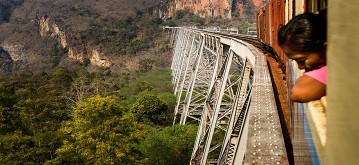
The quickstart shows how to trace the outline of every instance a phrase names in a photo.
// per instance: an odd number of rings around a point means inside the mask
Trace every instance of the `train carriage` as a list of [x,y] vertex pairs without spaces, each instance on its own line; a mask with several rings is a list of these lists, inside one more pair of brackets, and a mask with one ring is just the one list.
[[[311,102],[306,104],[291,102],[288,104],[290,111],[290,121],[287,121],[287,128],[290,132],[290,141],[288,145],[292,146],[292,151],[288,153],[293,155],[288,155],[288,158],[292,158],[291,162],[295,164],[320,164],[324,158],[324,152],[323,152],[326,142],[326,119],[325,115],[326,105],[326,97],[324,97],[320,100]],[[285,24],[294,16],[306,12],[316,13],[323,9],[327,8],[327,0],[272,0],[267,2],[264,6],[257,10],[256,16],[257,22],[257,35],[258,39],[270,45],[275,51],[281,60],[285,62],[286,64],[285,74],[287,83],[289,90],[293,85],[297,78],[303,74],[303,71],[297,69],[295,62],[288,59],[287,58],[277,43],[278,29]]]

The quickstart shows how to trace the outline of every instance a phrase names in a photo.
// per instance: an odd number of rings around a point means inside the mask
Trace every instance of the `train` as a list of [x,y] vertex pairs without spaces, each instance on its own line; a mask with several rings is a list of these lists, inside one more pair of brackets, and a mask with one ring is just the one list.
[[272,46],[274,49],[282,59],[283,61],[287,61],[286,57],[282,51],[277,43],[277,37],[279,28],[287,23],[290,19],[296,15],[306,12],[316,13],[327,8],[327,0],[272,0],[267,2],[264,6],[258,9],[256,13],[257,35],[258,39]]
[[[306,12],[315,13],[327,8],[328,13],[327,18],[328,22],[327,45],[327,53],[328,79],[327,92],[328,102],[326,106],[326,99],[319,101],[325,106],[320,110],[299,110],[308,107],[316,107],[316,104],[311,103],[305,104],[298,104],[290,102],[292,112],[290,122],[297,124],[298,119],[303,119],[303,123],[311,123],[302,125],[306,133],[307,143],[298,144],[294,138],[303,138],[293,128],[290,134],[293,146],[293,156],[300,152],[296,151],[296,146],[304,150],[309,147],[312,152],[309,155],[311,162],[307,163],[296,159],[293,164],[357,164],[359,161],[358,153],[359,139],[358,110],[359,104],[358,100],[359,92],[358,88],[359,70],[359,66],[357,62],[359,59],[359,30],[358,32],[359,18],[357,15],[359,8],[359,0],[354,0],[270,0],[256,12],[257,22],[257,38],[271,46],[280,57],[286,64],[286,79],[288,87],[295,82],[296,77],[302,73],[296,68],[295,63],[287,59],[279,47],[276,41],[278,28],[286,23],[296,15]],[[303,153],[296,158],[304,160],[308,153]],[[295,113],[303,114],[303,116],[295,118]],[[319,118],[323,120],[310,120]],[[324,112],[322,114],[314,112]],[[313,117],[314,114],[318,115]]]
[[302,75],[304,71],[298,69],[295,61],[288,59],[280,47],[277,42],[278,29],[287,23],[290,19],[299,14],[307,12],[318,13],[328,8],[328,4],[327,0],[269,0],[261,7],[256,10],[257,39],[267,45],[269,45],[274,52],[276,60],[284,73],[283,81],[286,81],[287,87],[287,94],[288,98],[287,104],[281,106],[289,112],[282,112],[287,120],[283,122],[285,126],[284,130],[288,130],[286,141],[288,156],[290,164],[323,164],[325,157],[324,149],[326,145],[326,134],[327,130],[326,125],[326,113],[327,105],[326,96],[318,100],[303,104],[290,101],[289,97],[290,93],[290,89],[294,84],[297,78]]

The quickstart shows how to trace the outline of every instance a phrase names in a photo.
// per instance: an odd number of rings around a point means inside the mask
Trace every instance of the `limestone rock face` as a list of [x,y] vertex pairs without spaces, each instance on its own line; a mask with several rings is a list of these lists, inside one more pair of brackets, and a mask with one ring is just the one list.
[[[61,31],[58,25],[54,23],[52,25],[50,30],[49,25],[49,19],[51,18],[45,17],[41,17],[39,20],[40,31],[40,35],[43,37],[51,37],[58,40],[58,41],[63,49],[64,48],[68,49],[68,55],[67,53],[68,58],[81,62],[84,62],[85,58],[89,57],[90,63],[92,65],[104,67],[110,67],[111,65],[110,61],[106,59],[104,55],[100,55],[100,50],[89,47],[91,48],[85,48],[92,51],[87,51],[87,53],[83,51],[77,51],[76,47],[68,47],[67,42],[66,36],[65,32]],[[21,54],[20,56],[18,52],[17,54],[16,48],[12,48],[8,47],[9,51],[14,61],[21,59]],[[51,33],[51,35],[47,34]]]
[[260,8],[263,4],[262,0],[253,0],[253,3],[256,8]]
[[67,43],[66,36],[64,32],[60,32],[59,34],[59,38],[60,42],[62,48],[66,48],[67,47]]
[[94,65],[104,67],[110,67],[110,61],[105,58],[100,56],[100,52],[96,49],[93,49],[90,59],[91,64]]
[[69,48],[68,53],[68,57],[75,60],[82,62],[84,62],[84,56],[83,52],[78,52],[75,50],[73,49],[75,48]]
[[38,17],[39,32],[41,37],[49,36],[47,35],[50,33],[51,33],[51,37],[58,39],[58,41],[63,49],[67,47],[67,42],[65,32],[61,31],[57,24],[52,24],[52,28],[50,30],[49,23],[50,17],[46,16],[41,16],[43,17]]
[[[90,56],[89,61],[90,59],[90,64],[96,66],[105,67],[109,67],[111,66],[110,59],[109,61],[106,57],[105,59],[105,55],[101,55],[100,51],[96,49],[92,49],[92,50],[89,56]],[[89,57],[84,52],[80,50],[81,51],[76,50],[76,48],[69,47],[68,52],[68,58],[81,62],[84,62],[86,57]]]
[[26,55],[24,53],[24,46],[22,45],[11,45],[3,44],[5,45],[1,45],[4,51],[8,52],[9,55],[12,61],[17,61],[24,60],[26,59]]
[[53,30],[53,34],[59,34],[60,32],[59,27],[55,24],[52,25]]
[[[221,17],[227,19],[231,19],[232,15],[232,10],[236,8],[239,12],[243,12],[243,9],[242,9],[244,4],[251,4],[258,8],[263,5],[262,4],[262,0],[244,0],[240,1],[230,0],[166,0],[162,0],[159,6],[159,15],[162,19],[163,18],[173,17],[178,10],[186,10],[191,12],[202,17]],[[162,7],[166,5],[166,8]]]
[[39,28],[39,32],[41,36],[45,36],[49,33],[50,29],[49,26],[49,22],[50,18],[43,16],[41,17],[40,17],[38,21],[40,29]]
[[61,31],[60,30],[57,24],[54,23],[52,26],[52,32],[51,37],[57,38],[62,48],[66,48],[67,46],[67,42],[65,32]]
[[188,10],[202,17],[220,17],[229,19],[231,18],[232,4],[232,0],[171,0],[170,2],[169,11],[168,15],[173,16],[175,12],[175,11],[182,10]]

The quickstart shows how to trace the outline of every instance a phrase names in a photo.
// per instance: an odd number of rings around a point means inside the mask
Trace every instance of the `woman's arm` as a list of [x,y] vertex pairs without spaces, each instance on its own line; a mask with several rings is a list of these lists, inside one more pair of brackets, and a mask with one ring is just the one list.
[[305,75],[299,77],[295,84],[291,90],[291,100],[297,102],[307,102],[320,99],[322,96],[326,95],[326,85],[319,81],[309,76]]

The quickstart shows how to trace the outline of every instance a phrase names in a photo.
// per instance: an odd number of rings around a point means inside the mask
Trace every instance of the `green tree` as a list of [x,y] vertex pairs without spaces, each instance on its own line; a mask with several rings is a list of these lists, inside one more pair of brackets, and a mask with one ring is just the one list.
[[14,132],[16,133],[11,133],[4,135],[0,136],[0,164],[22,164],[26,162],[29,164],[35,164],[35,163],[31,154],[34,150],[34,143],[31,136],[27,136],[22,134],[19,132]]
[[4,86],[1,82],[0,85],[0,135],[8,133],[18,129],[20,127],[21,123],[21,122],[18,111],[12,108],[15,101],[12,95],[11,91],[4,87]]
[[169,27],[177,27],[178,26],[176,22],[173,20],[169,20],[168,23],[167,23]]
[[158,17],[153,19],[152,18],[151,22],[156,25],[159,25],[164,22],[163,21],[161,18]]
[[62,48],[60,44],[58,42],[54,42],[51,47],[50,50],[50,57],[52,65],[52,67],[56,67],[61,61],[62,57],[66,54],[68,50],[66,48]]
[[167,105],[161,100],[155,96],[151,94],[149,94],[140,98],[132,105],[131,110],[136,116],[140,122],[143,122],[147,124],[154,125],[158,125],[162,126],[165,125],[169,123],[169,114]]
[[152,68],[152,69],[145,73],[141,73],[137,76],[140,78],[136,79],[140,82],[147,82],[147,83],[149,87],[145,88],[146,89],[153,92],[157,93],[172,92],[173,88],[173,85],[170,80],[172,79],[171,70],[167,69],[156,68]]
[[11,108],[0,108],[1,113],[1,133],[4,133],[0,137],[0,164],[34,164],[43,163],[54,158],[56,149],[60,147],[64,136],[57,131],[60,126],[62,121],[68,119],[68,109],[63,99],[55,97],[47,97],[49,98],[37,99],[28,99],[20,101]]
[[148,132],[146,138],[139,147],[142,152],[147,159],[147,163],[151,165],[188,165],[189,163],[197,131],[197,127],[193,125],[176,125],[174,126],[167,127],[161,131],[154,130],[154,129]]
[[14,109],[1,106],[0,107],[0,136],[20,129],[21,125],[21,119],[20,119],[18,111],[14,110]]
[[65,68],[57,68],[54,73],[51,79],[52,82],[57,85],[61,86],[63,88],[69,88],[71,83],[72,83],[74,75],[71,71]]
[[185,17],[188,12],[187,12],[184,10],[178,10],[175,14],[175,18],[178,19],[183,19]]
[[62,138],[63,140],[63,135],[58,133],[57,131],[48,131],[44,133],[38,133],[33,136],[23,134],[19,131],[15,131],[15,132],[0,136],[0,164],[42,164],[51,159],[55,157],[55,151],[61,144]]
[[[175,108],[176,102],[176,96],[171,92],[161,92],[163,93],[158,93],[157,97],[163,101],[168,107],[169,112],[170,110],[171,116]],[[172,118],[172,117],[173,116],[169,117]]]
[[21,120],[24,128],[22,130],[30,135],[34,135],[38,133],[43,133],[49,131],[55,131],[59,129],[62,121],[69,119],[69,107],[67,107],[66,102],[64,98],[53,96],[55,97],[50,97],[39,99],[27,99],[19,102],[14,106],[19,110]]
[[142,59],[144,60],[140,60],[139,63],[140,67],[139,65],[139,71],[142,72],[146,72],[152,69],[155,62],[153,59]]
[[141,125],[136,122],[133,114],[127,112],[123,107],[110,97],[104,97],[96,96],[86,100],[85,102],[78,104],[75,108],[72,120],[62,129],[64,133],[67,133],[72,137],[65,141],[62,147],[56,151],[58,157],[47,163],[54,164],[62,164],[66,163],[73,164],[137,164],[141,163],[135,150],[134,146],[143,136],[141,129]]
[[1,81],[0,83],[0,105],[6,107],[12,107],[12,106],[14,103],[15,102],[12,96],[12,94],[11,90],[7,89]]

